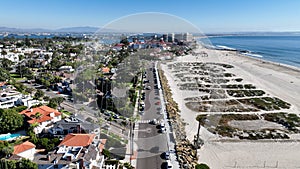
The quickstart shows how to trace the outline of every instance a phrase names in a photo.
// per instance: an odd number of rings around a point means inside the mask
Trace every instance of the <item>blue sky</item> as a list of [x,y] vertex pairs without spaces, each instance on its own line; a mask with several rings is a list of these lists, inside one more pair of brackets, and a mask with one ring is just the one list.
[[106,0],[16,0],[1,0],[0,21],[0,26],[23,28],[48,28],[53,29],[65,27],[82,26],[93,26],[100,27],[113,20],[126,15],[143,12],[160,12],[167,13],[181,17],[191,22],[204,32],[224,32],[247,31],[295,31],[300,30],[300,1],[298,0],[185,0],[129,0],[131,1],[117,0],[112,1]]

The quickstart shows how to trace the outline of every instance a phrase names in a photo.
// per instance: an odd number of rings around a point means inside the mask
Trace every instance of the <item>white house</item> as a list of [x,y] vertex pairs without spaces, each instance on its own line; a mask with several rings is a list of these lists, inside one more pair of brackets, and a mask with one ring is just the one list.
[[36,150],[35,149],[36,146],[32,143],[28,141],[25,142],[18,145],[15,145],[14,148],[13,154],[25,158],[32,160],[34,159],[34,155]]
[[73,72],[75,70],[71,67],[73,66],[62,66],[59,68],[59,72],[60,71]]
[[0,95],[0,108],[3,109],[10,108],[15,106],[15,102],[20,98],[22,97],[22,94],[16,91],[2,92],[1,90]]
[[96,134],[68,134],[59,145],[55,151],[47,155],[48,156],[42,155],[37,155],[34,160],[38,165],[38,169],[54,169],[58,168],[61,169],[74,168],[78,168],[92,169],[97,168],[102,169],[104,161],[104,156],[100,152],[100,147],[101,143],[94,139]]

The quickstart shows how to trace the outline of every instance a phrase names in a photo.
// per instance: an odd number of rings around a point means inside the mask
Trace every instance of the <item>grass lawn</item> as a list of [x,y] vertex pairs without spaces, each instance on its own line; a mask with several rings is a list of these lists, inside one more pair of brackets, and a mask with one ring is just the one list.
[[62,113],[68,117],[72,115],[72,113],[65,110],[62,110],[61,113]]
[[21,78],[19,74],[12,73],[10,74],[12,78],[13,78],[17,81],[26,80],[26,77]]

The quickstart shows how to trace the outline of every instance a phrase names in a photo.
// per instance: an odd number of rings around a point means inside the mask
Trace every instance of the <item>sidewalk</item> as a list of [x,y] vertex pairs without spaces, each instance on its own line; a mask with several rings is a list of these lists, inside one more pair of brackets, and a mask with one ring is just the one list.
[[162,109],[161,110],[164,117],[164,122],[166,125],[167,131],[166,135],[167,139],[167,143],[168,149],[170,153],[170,160],[172,164],[174,169],[180,169],[179,162],[178,164],[175,148],[176,143],[172,141],[170,137],[170,133],[174,138],[174,140],[175,142],[175,137],[176,137],[171,130],[171,127],[169,123],[168,123],[166,107],[165,101],[163,93],[161,86],[160,79],[158,72],[157,65],[157,61],[155,64],[156,73],[158,84],[157,84],[158,86],[160,98],[161,105]]
[[[139,124],[137,121],[133,123],[134,125],[133,129],[132,130],[133,134],[133,138],[130,136],[131,132],[128,133],[128,144],[126,146],[126,151],[125,160],[124,158],[123,162],[127,162],[131,164],[131,166],[135,167],[136,169],[137,157],[138,154],[137,149],[137,144],[133,141],[138,139],[138,130],[139,126],[137,125]],[[140,93],[140,89],[138,92],[138,93],[134,109],[133,116],[134,118],[137,115],[139,102]]]

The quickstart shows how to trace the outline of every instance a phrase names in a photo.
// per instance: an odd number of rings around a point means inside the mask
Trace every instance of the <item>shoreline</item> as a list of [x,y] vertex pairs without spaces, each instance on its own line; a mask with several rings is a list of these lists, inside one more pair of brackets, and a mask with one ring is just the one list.
[[295,67],[297,66],[290,65],[283,63],[272,61],[266,60],[262,58],[258,58],[253,56],[245,55],[241,53],[238,53],[237,51],[237,55],[243,57],[244,57],[255,60],[259,61],[263,63],[272,64],[274,66],[276,66],[292,70],[293,71],[297,71],[295,72],[300,73],[300,67]]
[[[276,61],[265,59],[265,57],[259,54],[259,55],[263,57],[259,57],[251,56],[252,52],[256,53],[255,52],[257,51],[252,51],[245,49],[241,49],[233,48],[228,46],[222,45],[213,45],[212,43],[208,44],[203,43],[200,39],[201,39],[200,37],[197,41],[197,44],[200,45],[209,50],[224,51],[237,53],[235,54],[254,59],[262,60],[271,64],[277,65],[279,66],[284,65],[282,66],[287,67],[296,71],[300,72],[300,65],[298,66],[293,65]],[[204,38],[210,41],[210,38],[215,37],[219,37],[238,36],[246,36],[244,35],[221,35],[217,36],[208,36]],[[248,36],[252,36],[250,35],[245,35]],[[255,53],[254,55],[256,55]]]
[[197,44],[199,45],[205,48],[205,49],[212,50],[217,51],[215,52],[221,51],[226,52],[233,53],[239,56],[244,57],[258,61],[274,65],[275,66],[277,66],[293,70],[293,71],[300,72],[300,67],[294,66],[295,65],[290,65],[285,63],[275,62],[277,61],[272,61],[264,59],[264,57],[261,58],[253,56],[247,55],[241,52],[244,50],[240,50],[234,49],[235,50],[224,49],[220,49],[210,48],[201,44]]

